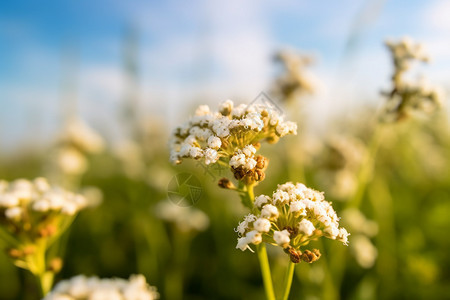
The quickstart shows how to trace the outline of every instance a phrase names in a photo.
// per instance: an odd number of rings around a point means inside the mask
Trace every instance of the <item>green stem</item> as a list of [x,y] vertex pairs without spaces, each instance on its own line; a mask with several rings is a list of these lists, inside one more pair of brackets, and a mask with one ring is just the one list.
[[53,283],[54,275],[53,271],[47,271],[46,266],[46,243],[47,242],[43,241],[37,244],[36,252],[28,257],[26,261],[28,269],[36,278],[41,291],[43,298],[50,291]]
[[[256,250],[257,248],[257,253],[260,264],[266,296],[267,300],[276,300],[272,281],[271,272],[268,259],[266,248],[264,242],[260,243],[262,244],[257,245]],[[241,199],[244,204],[252,210],[253,207],[254,197],[253,185],[245,185],[245,194],[241,196]],[[240,187],[244,184],[240,183]]]
[[254,194],[253,189],[254,185],[246,185],[242,182],[240,180],[238,188],[242,193],[239,194],[243,205],[251,210],[253,210]]
[[261,243],[256,247],[257,251],[257,253],[260,264],[263,280],[266,296],[267,300],[274,300],[276,299],[272,282],[271,273],[268,258],[266,248],[264,243]]
[[294,264],[290,259],[286,274],[285,281],[283,296],[282,300],[288,300],[291,287],[292,283],[295,266],[295,262]]

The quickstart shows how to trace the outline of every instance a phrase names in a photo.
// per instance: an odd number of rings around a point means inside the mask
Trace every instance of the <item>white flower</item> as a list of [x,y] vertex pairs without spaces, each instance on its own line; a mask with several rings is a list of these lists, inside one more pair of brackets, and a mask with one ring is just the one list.
[[5,207],[7,208],[17,206],[19,203],[19,198],[16,196],[12,194],[2,194],[4,195],[0,195],[0,207]]
[[77,211],[78,210],[78,206],[74,203],[69,202],[67,203],[66,203],[61,207],[61,211],[63,214],[70,215],[74,215]]
[[222,144],[221,139],[215,136],[210,136],[208,139],[208,146],[211,148],[216,150],[219,149]]
[[193,158],[199,158],[203,156],[203,152],[201,148],[195,147],[191,147],[189,151],[190,156]]
[[33,182],[35,186],[35,187],[38,191],[42,193],[45,192],[50,189],[50,186],[48,182],[45,178],[36,178]]
[[286,204],[289,202],[290,198],[288,193],[284,191],[278,190],[273,194],[273,200],[275,204]]
[[248,157],[252,157],[256,152],[256,150],[254,146],[252,145],[248,145],[244,147],[242,151],[244,155]]
[[[45,218],[45,222],[51,223],[54,217],[60,213],[73,215],[90,204],[85,198],[80,195],[75,194],[57,187],[49,185],[46,179],[42,178],[38,178],[32,181],[21,179],[17,180],[5,185],[0,195],[0,207],[8,208],[3,212],[8,220],[18,221],[24,219],[24,223],[31,223],[32,228],[38,228],[42,218],[38,218],[30,217],[33,211],[48,215]],[[57,214],[48,214],[51,211]]]
[[254,203],[258,208],[261,208],[264,204],[269,203],[267,202],[271,199],[268,196],[264,195],[260,195],[256,197]]
[[337,233],[336,239],[342,242],[343,242],[344,245],[348,245],[348,236],[350,235],[345,228],[340,228],[338,234]]
[[[296,128],[294,123],[284,122],[277,112],[272,112],[269,106],[265,105],[240,105],[236,107],[228,100],[220,105],[219,111],[213,113],[208,106],[203,105],[198,108],[194,117],[174,130],[170,143],[171,149],[171,153],[170,158],[173,163],[180,163],[182,158],[190,158],[199,159],[203,157],[203,152],[208,148],[216,150],[220,156],[224,156],[231,161],[232,157],[238,154],[243,154],[249,160],[246,162],[241,162],[238,166],[244,166],[249,170],[254,169],[256,149],[253,145],[261,141],[266,140],[276,141],[280,135],[277,131],[276,126],[281,126],[287,130],[284,134],[295,134]],[[276,119],[275,123],[271,122],[272,119]]]
[[150,286],[147,284],[143,275],[134,275],[130,276],[129,280],[115,278],[113,279],[100,279],[96,277],[87,277],[80,275],[67,280],[64,280],[59,282],[50,293],[47,294],[43,300],[152,300],[160,298],[155,287]]
[[311,221],[310,221],[306,219],[302,219],[304,220],[300,221],[299,226],[298,225],[299,230],[305,234],[305,235],[310,236],[312,235],[315,229],[315,228]]
[[22,215],[22,208],[18,207],[12,207],[5,210],[5,216],[9,219],[16,221],[18,221],[21,219]]
[[296,214],[303,215],[301,216],[306,216],[306,206],[304,201],[292,201],[290,205],[290,212]]
[[260,232],[269,232],[271,227],[271,224],[269,220],[264,218],[259,218],[254,222],[253,226],[255,229],[256,230]]
[[213,149],[209,148],[207,148],[204,153],[205,159],[205,164],[208,165],[217,161],[219,158],[217,151]]
[[246,238],[248,242],[248,243],[252,243],[252,244],[256,245],[262,242],[262,237],[261,233],[256,230],[252,230],[254,231],[251,231],[246,234]]
[[332,239],[336,239],[338,236],[340,231],[339,230],[336,226],[332,225],[329,225],[331,226],[327,226],[324,230],[324,233],[328,235],[328,237]]
[[278,231],[274,231],[274,233],[273,237],[276,243],[280,246],[284,248],[289,244],[290,240],[289,235],[290,237],[290,233],[285,229],[286,230]]
[[243,104],[242,104],[238,105],[239,106],[233,108],[231,113],[233,117],[240,117],[244,114],[245,110],[247,107],[247,105]]
[[289,129],[287,125],[285,124],[278,124],[276,128],[276,131],[279,136],[284,136],[288,134],[289,133]]
[[233,156],[232,157],[230,160],[229,165],[233,168],[239,168],[240,166],[244,166],[246,163],[246,158],[244,154],[240,153]]
[[42,212],[46,212],[50,210],[50,203],[46,200],[44,198],[33,203],[32,209],[36,211]]
[[250,249],[250,247],[248,245],[248,239],[245,237],[240,237],[242,238],[238,238],[238,242],[236,246],[236,249],[241,249],[239,250],[245,251],[246,249]]
[[258,162],[254,159],[252,158],[248,158],[245,160],[245,164],[242,166],[247,170],[251,170],[255,168],[257,163]]
[[350,248],[355,256],[355,258],[359,265],[364,268],[370,268],[373,266],[378,255],[378,250],[366,236],[359,234],[352,238],[352,244]]
[[97,153],[102,151],[104,147],[104,141],[102,137],[82,120],[80,119],[73,119],[68,122],[67,126],[64,131],[61,139],[66,141],[68,145],[69,144],[73,145],[77,148],[84,152],[91,153]]
[[267,204],[262,208],[261,213],[261,217],[267,218],[271,220],[274,219],[278,218],[279,214],[277,207],[271,204]]
[[195,115],[198,116],[202,116],[206,115],[210,113],[210,109],[208,105],[200,105],[195,112]]
[[228,99],[229,100],[223,101],[225,102],[220,103],[219,108],[219,110],[222,114],[227,115],[233,110],[233,107],[234,105],[232,101]]
[[[272,198],[261,194],[255,198],[255,206],[260,212],[259,214],[251,215],[251,218],[246,217],[238,226],[239,237],[247,237],[248,233],[258,231],[261,235],[261,240],[267,243],[284,247],[292,262],[297,263],[301,260],[311,263],[316,260],[321,256],[317,249],[314,249],[305,256],[301,255],[305,251],[301,248],[307,245],[311,241],[322,236],[343,242],[344,246],[348,244],[348,233],[345,228],[339,227],[339,220],[330,202],[325,201],[323,193],[308,188],[302,184],[295,184],[289,183],[279,185]],[[252,242],[247,240],[247,244]]]
[[57,161],[58,165],[63,172],[67,174],[80,174],[84,173],[87,169],[88,163],[84,155],[79,151],[75,148],[71,147],[65,147],[60,149],[57,155]]

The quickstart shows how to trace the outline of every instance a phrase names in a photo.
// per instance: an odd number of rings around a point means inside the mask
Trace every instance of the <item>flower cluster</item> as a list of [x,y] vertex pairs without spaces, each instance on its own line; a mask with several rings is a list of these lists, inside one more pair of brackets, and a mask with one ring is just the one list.
[[396,72],[400,72],[408,70],[411,66],[411,62],[415,60],[426,62],[428,62],[429,58],[425,52],[423,45],[418,43],[414,43],[414,41],[408,37],[405,37],[398,42],[396,42],[389,40],[385,42],[386,45],[391,52]]
[[243,250],[250,249],[249,244],[257,244],[264,242],[280,246],[289,255],[291,260],[296,263],[301,261],[312,262],[316,260],[321,256],[318,249],[301,251],[300,248],[307,245],[310,241],[318,238],[322,236],[332,239],[340,241],[347,245],[348,241],[348,234],[345,228],[339,227],[339,219],[329,202],[325,201],[323,193],[311,189],[300,183],[294,184],[289,182],[278,186],[272,197],[261,195],[255,198],[255,205],[259,211],[258,215],[248,214],[235,230],[239,236],[236,248]]
[[442,98],[442,92],[439,88],[430,86],[424,79],[422,82],[411,82],[407,81],[403,78],[406,71],[410,69],[412,62],[416,60],[428,62],[429,58],[424,52],[422,44],[417,44],[407,37],[396,43],[391,41],[385,42],[391,52],[394,66],[394,73],[392,77],[393,85],[391,91],[383,93],[388,99],[384,109],[385,111],[383,117],[384,121],[398,121],[407,118],[414,112],[420,112],[431,113],[441,106]]
[[258,159],[255,155],[259,142],[264,140],[270,143],[276,143],[279,138],[289,134],[296,134],[297,125],[289,121],[285,121],[276,109],[267,104],[254,103],[250,106],[243,104],[236,107],[230,99],[220,104],[219,111],[213,113],[207,105],[202,105],[197,109],[194,117],[174,131],[171,143],[171,162],[180,164],[183,158],[203,159],[206,165],[215,163],[219,161],[224,164],[228,164],[235,170],[240,168],[253,175],[257,172],[255,168],[261,169],[261,160],[258,166]]
[[280,98],[287,101],[293,99],[296,94],[304,93],[308,93],[310,94],[314,92],[314,84],[310,75],[306,72],[306,68],[311,64],[313,60],[310,56],[302,55],[288,51],[280,51],[275,56],[275,60],[281,63],[285,71],[275,82],[275,89]]
[[346,201],[354,194],[357,187],[357,174],[364,160],[367,155],[367,151],[366,147],[362,141],[355,137],[334,134],[327,137],[321,146],[316,152],[315,158],[318,163],[319,169],[316,175],[317,180],[328,190],[329,195],[339,200]]
[[7,241],[14,241],[8,246],[15,246],[9,254],[15,258],[19,258],[24,254],[21,248],[34,241],[41,238],[49,239],[60,234],[70,222],[78,211],[84,208],[89,204],[85,197],[70,192],[57,187],[51,187],[45,178],[38,178],[33,181],[23,179],[19,179],[9,183],[5,181],[0,181],[0,225],[7,235],[2,237],[10,236]]
[[236,179],[242,180],[246,183],[250,183],[256,181],[260,181],[264,180],[265,176],[264,172],[268,164],[268,159],[260,155],[255,155],[257,150],[253,145],[246,145],[242,150],[238,149],[230,159],[229,164],[233,172]]
[[68,122],[66,127],[63,132],[61,139],[64,143],[70,144],[78,149],[83,152],[88,153],[96,153],[101,152],[104,148],[104,142],[102,137],[85,123],[80,119],[73,119]]
[[344,220],[344,225],[352,231],[352,242],[350,246],[350,250],[359,265],[364,268],[371,268],[374,264],[378,255],[378,251],[370,239],[378,234],[378,224],[374,221],[367,219],[360,210],[353,208],[349,208],[341,212]]
[[74,119],[70,120],[64,129],[58,141],[59,144],[55,154],[57,166],[64,174],[79,175],[84,173],[87,169],[89,164],[85,154],[93,154],[101,152],[104,148],[104,142],[102,137],[85,123],[81,119]]
[[102,300],[106,299],[111,300],[151,300],[160,298],[156,288],[147,284],[145,277],[142,275],[132,275],[128,280],[116,278],[110,279],[101,279],[97,277],[88,277],[80,275],[67,280],[64,280],[58,283],[55,287],[43,300]]

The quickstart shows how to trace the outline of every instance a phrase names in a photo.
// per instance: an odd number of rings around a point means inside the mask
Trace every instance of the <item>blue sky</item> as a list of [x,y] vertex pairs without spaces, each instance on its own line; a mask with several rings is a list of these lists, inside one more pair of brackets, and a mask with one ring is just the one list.
[[[336,110],[335,105],[345,109],[358,97],[377,98],[378,90],[389,83],[389,58],[382,44],[386,37],[396,38],[408,35],[428,45],[435,64],[422,69],[434,81],[447,87],[450,63],[450,19],[450,4],[445,1],[398,1],[294,1],[288,0],[274,1],[239,0],[221,1],[196,0],[192,1],[56,1],[0,1],[0,99],[3,108],[0,112],[0,144],[19,144],[29,136],[32,128],[35,136],[49,139],[56,131],[61,122],[62,99],[77,98],[80,115],[96,128],[111,136],[108,130],[117,123],[118,108],[123,100],[127,79],[123,72],[123,49],[124,33],[128,27],[134,28],[138,34],[140,83],[138,92],[143,114],[162,116],[173,123],[192,105],[203,99],[213,104],[227,98],[249,100],[267,87],[274,70],[271,56],[275,50],[286,47],[300,49],[315,55],[318,60],[312,71],[321,83],[323,91],[318,94],[318,109]],[[76,85],[71,96],[62,92],[63,70],[70,65]],[[72,58],[75,62],[69,65],[66,58]]]

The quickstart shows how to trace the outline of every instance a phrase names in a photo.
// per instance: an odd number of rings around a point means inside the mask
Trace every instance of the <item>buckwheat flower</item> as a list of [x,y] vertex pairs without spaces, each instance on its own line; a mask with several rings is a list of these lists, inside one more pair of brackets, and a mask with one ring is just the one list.
[[230,114],[233,109],[234,104],[233,103],[231,100],[227,100],[223,102],[219,105],[219,111],[222,115],[226,116]]
[[248,242],[253,244],[256,245],[262,242],[262,236],[260,232],[256,230],[252,230],[254,231],[251,231],[246,234],[246,238]]
[[222,144],[221,139],[219,137],[215,136],[210,136],[208,139],[208,146],[211,148],[216,150],[219,149]]
[[277,190],[273,195],[273,201],[276,203],[283,204],[288,203],[290,198],[289,199],[289,194],[286,192],[281,190]]
[[290,212],[295,215],[301,215],[306,216],[306,205],[304,201],[292,201],[290,205]]
[[79,211],[90,205],[89,201],[82,196],[73,193],[56,186],[51,185],[43,178],[38,178],[33,181],[21,179],[10,182],[4,182],[0,194],[0,219],[2,248],[6,251],[16,266],[28,270],[39,279],[46,273],[46,282],[39,280],[42,289],[45,294],[50,287],[55,273],[60,269],[49,267],[46,261],[48,249],[52,244],[69,226]]
[[204,153],[205,159],[205,164],[208,165],[212,163],[214,163],[219,159],[218,154],[216,150],[209,148],[207,149],[206,149]]
[[255,229],[256,230],[260,232],[269,232],[271,227],[271,223],[268,219],[262,218],[258,218],[254,223],[253,225]]
[[[310,250],[304,249],[311,241],[321,237],[325,237],[339,241],[346,245],[348,244],[348,238],[349,234],[346,229],[339,227],[339,219],[330,203],[325,200],[323,193],[311,189],[300,183],[294,184],[289,182],[279,185],[271,197],[263,195],[257,196],[255,200],[255,205],[260,214],[256,214],[240,223],[237,229],[239,240],[239,245],[238,249],[245,250],[249,248],[243,246],[244,241],[248,244],[256,244],[250,239],[243,240],[240,238],[246,238],[249,232],[253,236],[255,231],[260,232],[262,241],[263,242],[282,247],[294,263],[298,263],[302,260],[309,263],[315,261],[321,256],[317,249]],[[259,238],[255,241],[259,243]]]
[[247,237],[240,237],[239,239],[238,237],[238,242],[236,248],[236,249],[240,249],[240,250],[244,251],[248,249],[252,251],[248,244],[249,244]]
[[[246,184],[253,184],[266,178],[264,172],[269,160],[255,153],[260,146],[260,142],[265,141],[272,143],[277,142],[280,137],[290,134],[296,134],[297,128],[295,123],[285,121],[275,108],[268,104],[254,103],[248,106],[244,104],[236,106],[229,100],[219,105],[219,111],[213,111],[206,106],[201,106],[197,109],[196,113],[189,121],[175,129],[170,142],[171,151],[170,156],[171,161],[177,164],[188,158],[204,161],[206,165],[216,163],[223,165],[229,165],[236,179],[241,180]],[[214,149],[215,153],[207,149]]]
[[279,214],[277,207],[271,204],[264,205],[261,211],[261,216],[265,218],[271,219],[275,219],[278,218]]
[[246,163],[246,158],[245,154],[241,153],[236,153],[238,154],[233,155],[230,160],[229,165],[233,168],[237,168],[245,165]]
[[5,217],[9,219],[17,222],[18,221],[21,219],[23,213],[21,207],[12,207],[5,210]]
[[116,278],[110,279],[101,279],[97,277],[87,277],[83,275],[78,275],[68,280],[64,280],[59,282],[50,293],[45,296],[43,300],[65,300],[67,299],[74,300],[150,300],[159,299],[159,295],[156,288],[147,284],[144,275],[132,275],[128,280]]
[[429,58],[425,53],[421,44],[415,43],[410,38],[405,38],[397,42],[388,41],[386,44],[391,53],[392,58],[395,69],[392,78],[392,82],[393,86],[391,90],[382,93],[387,99],[382,116],[382,121],[389,122],[394,122],[402,120],[409,117],[415,113],[430,113],[435,111],[441,107],[442,97],[442,93],[440,88],[431,86],[424,81],[420,82],[410,82],[404,78],[405,73],[409,70],[412,62],[417,61],[429,62]]
[[284,72],[274,81],[274,89],[277,94],[284,101],[292,101],[296,95],[308,94],[312,94],[315,88],[315,84],[312,75],[308,73],[307,68],[313,61],[312,57],[303,54],[295,53],[291,51],[283,50],[275,54],[275,60],[281,64],[284,70]]
[[289,239],[290,234],[286,229],[282,231],[274,231],[273,237],[275,242],[280,246],[284,248],[286,248],[288,245],[290,241],[290,237]]
[[[24,247],[28,244],[33,243],[41,239],[47,239],[57,235],[64,230],[73,218],[76,213],[89,205],[88,201],[83,197],[55,186],[51,186],[44,178],[38,178],[33,181],[21,179],[14,181],[10,183],[6,183],[0,195],[0,217],[1,225],[9,235],[10,235],[19,241],[14,247]],[[14,245],[6,245],[10,247]]]
[[243,148],[242,153],[247,157],[252,157],[256,152],[256,148],[252,145],[248,145]]
[[298,228],[300,231],[301,232],[308,236],[310,236],[314,234],[315,228],[312,222],[306,219],[303,219],[299,224]]
[[190,147],[189,152],[189,154],[192,158],[196,158],[195,159],[203,157],[203,150],[201,148],[197,147]]
[[254,203],[258,208],[261,208],[264,204],[268,203],[269,200],[270,202],[270,198],[268,196],[264,195],[260,195],[256,197]]
[[1,195],[0,196],[0,207],[6,207],[4,208],[14,207],[18,205],[19,203],[19,199],[16,195],[8,194],[3,194]]

